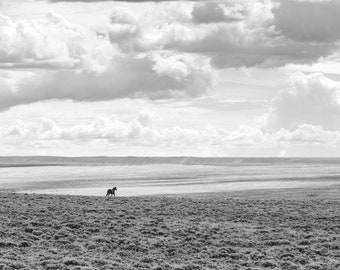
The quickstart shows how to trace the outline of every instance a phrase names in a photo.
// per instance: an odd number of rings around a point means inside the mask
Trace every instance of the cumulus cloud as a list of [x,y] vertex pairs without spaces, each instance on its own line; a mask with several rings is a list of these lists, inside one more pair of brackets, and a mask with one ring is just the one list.
[[279,4],[273,10],[275,17],[275,28],[289,38],[302,42],[333,42],[340,39],[340,3],[338,0],[320,1],[309,1],[287,0],[277,0]]
[[[290,63],[312,63],[320,58],[331,55],[338,47],[333,41],[337,40],[340,34],[339,29],[339,4],[335,1],[321,1],[314,2],[291,0],[286,1],[272,0],[241,1],[227,0],[224,1],[188,2],[178,1],[172,4],[167,2],[148,4],[148,9],[137,16],[133,5],[123,7],[113,7],[107,31],[97,35],[81,27],[70,24],[61,16],[51,13],[43,20],[14,23],[8,17],[2,16],[1,23],[0,62],[20,67],[28,63],[38,66],[47,65],[75,66],[87,62],[87,66],[106,66],[112,59],[111,55],[115,55],[114,48],[118,48],[122,53],[141,52],[151,52],[161,50],[168,50],[199,54],[209,57],[214,66],[219,68],[232,67],[249,67],[260,66],[265,67],[280,66]],[[108,40],[114,45],[109,47]]]
[[185,55],[161,54],[156,53],[152,54],[134,56],[128,55],[123,55],[114,59],[115,60],[111,67],[98,74],[86,70],[80,71],[65,70],[49,71],[41,71],[30,79],[22,80],[16,84],[15,90],[9,89],[0,89],[0,110],[4,110],[16,105],[54,99],[71,99],[77,101],[94,101],[107,100],[127,97],[132,98],[161,99],[192,97],[197,97],[206,94],[213,87],[214,76],[205,60],[193,58],[189,55]]
[[315,144],[313,145],[322,144],[340,144],[340,131],[331,131],[323,129],[321,126],[302,124],[295,129],[291,131],[285,129],[281,129],[272,135],[272,139],[278,143],[288,144]]
[[109,32],[109,37],[112,43],[116,44],[124,51],[130,51],[139,50],[140,43],[138,39],[141,35],[141,27],[138,25],[137,18],[134,18],[133,14],[126,9],[122,8],[115,8],[112,12],[110,17]]
[[252,147],[270,145],[274,146],[281,145],[340,145],[340,132],[325,130],[321,126],[307,125],[300,125],[295,129],[291,131],[285,129],[281,129],[272,133],[264,132],[257,128],[246,126],[242,126],[235,130],[230,130],[209,126],[202,129],[187,128],[178,126],[170,128],[158,128],[154,121],[154,114],[147,112],[143,112],[130,122],[122,121],[115,115],[108,117],[101,117],[90,123],[84,124],[79,124],[71,127],[65,128],[58,126],[55,122],[50,119],[42,119],[41,121],[25,123],[21,121],[16,121],[2,131],[1,136],[8,143],[20,144],[27,141],[36,142],[60,140],[84,142],[99,140],[104,140],[113,144],[117,143],[130,145],[153,146],[203,146],[236,147]]
[[[269,0],[247,1],[239,1],[230,0],[226,1],[220,1],[196,3],[181,3],[182,9],[191,11],[183,14],[170,11],[181,7],[165,4],[160,4],[153,10],[149,10],[147,14],[137,20],[132,18],[131,14],[126,10],[118,16],[114,11],[111,22],[110,40],[124,50],[130,50],[141,51],[159,49],[164,49],[204,55],[209,57],[213,65],[218,68],[251,67],[257,66],[266,67],[280,66],[290,63],[313,63],[321,57],[331,55],[337,47],[335,43],[315,43],[307,40],[303,42],[293,40],[282,31],[278,30],[275,24],[275,3]],[[160,18],[157,14],[166,9],[168,15]],[[154,18],[154,20],[144,19],[147,18]]]
[[186,52],[191,52],[205,54],[211,58],[211,62],[215,67],[220,68],[253,67],[272,67],[283,66],[289,63],[301,63],[305,64],[317,61],[320,57],[330,55],[335,47],[329,44],[310,44],[296,43],[283,40],[279,37],[275,40],[267,36],[276,34],[262,28],[254,29],[249,29],[245,28],[241,25],[230,26],[226,25],[217,25],[219,26],[208,27],[200,31],[196,32],[197,36],[187,38],[185,35],[180,35],[179,32],[190,32],[190,29],[173,29],[174,36],[169,39],[164,47],[172,49],[176,48]]
[[53,12],[49,12],[44,19],[31,20],[27,20],[15,22],[8,17],[0,14],[0,66],[4,68],[8,67],[11,68],[74,68],[80,67],[98,71],[104,69],[111,63],[112,57],[116,54],[114,48],[110,43],[108,39],[86,29],[80,26],[69,23],[64,17]]
[[[241,1],[243,8],[243,17],[239,15],[237,23],[220,23],[194,27],[196,35],[189,39],[185,37],[181,39],[182,35],[177,35],[177,39],[172,39],[170,46],[179,47],[185,51],[204,53],[210,55],[213,64],[217,67],[237,67],[244,66],[248,67],[259,66],[265,67],[280,66],[290,63],[310,63],[319,59],[320,57],[332,54],[336,47],[335,45],[326,43],[320,44],[314,44],[310,42],[299,42],[289,39],[275,28],[275,15],[272,11],[274,7],[273,3],[269,1],[252,1],[245,2]],[[220,3],[204,3],[195,5],[202,6],[202,11],[209,17],[209,8],[205,9],[204,6],[209,7],[215,5],[214,13]],[[215,14],[214,18],[219,18]],[[234,1],[226,1],[232,3]]]
[[278,26],[278,22],[282,20],[279,9],[288,9],[294,7],[268,0],[244,1],[227,0],[226,1],[159,3],[148,4],[148,9],[137,14],[133,9],[134,5],[127,5],[123,8],[113,7],[108,26],[100,34],[69,22],[61,16],[52,12],[42,19],[15,21],[6,16],[0,15],[0,66],[4,69],[30,69],[32,77],[13,81],[1,78],[0,84],[4,84],[0,91],[0,110],[5,110],[16,105],[52,99],[71,99],[77,101],[96,101],[127,97],[132,98],[163,99],[169,98],[198,97],[208,93],[214,86],[216,68],[259,67],[281,66],[290,63],[311,63],[323,56],[328,56],[337,48],[337,44],[332,42],[315,42],[316,38],[297,40]]
[[199,23],[223,22],[233,22],[245,19],[245,14],[246,12],[245,7],[241,4],[236,2],[232,3],[226,2],[209,2],[207,3],[201,3],[194,6],[192,11],[192,15],[194,22]]
[[291,80],[289,90],[281,92],[280,96],[276,98],[272,101],[271,108],[267,116],[266,127],[269,130],[276,130],[283,128],[290,130],[294,129],[303,124],[317,125],[330,130],[340,130],[340,125],[339,121],[340,117],[340,83],[332,80],[319,73],[308,74],[308,75],[300,73],[294,75]]
[[[27,77],[16,80],[1,79],[0,84],[4,84],[0,91],[0,110],[5,110],[13,106],[52,99],[71,99],[77,101],[98,101],[129,97],[134,98],[159,99],[193,97],[204,95],[212,89],[215,77],[206,57],[162,50],[138,52],[130,51],[129,46],[129,34],[134,39],[134,30],[129,30],[130,25],[134,29],[135,19],[127,13],[117,11],[112,14],[109,35],[98,35],[79,26],[71,24],[61,16],[51,12],[44,19],[13,22],[10,18],[2,16],[3,23],[0,23],[0,64],[5,68],[23,68],[31,70],[31,78]],[[113,25],[119,26],[113,35]]]

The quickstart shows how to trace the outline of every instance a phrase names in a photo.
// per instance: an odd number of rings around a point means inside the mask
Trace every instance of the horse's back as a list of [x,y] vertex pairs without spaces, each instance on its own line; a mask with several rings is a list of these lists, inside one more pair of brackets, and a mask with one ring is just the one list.
[[107,192],[106,196],[110,195],[114,195],[115,197],[115,191],[118,189],[115,187],[112,189],[108,189]]

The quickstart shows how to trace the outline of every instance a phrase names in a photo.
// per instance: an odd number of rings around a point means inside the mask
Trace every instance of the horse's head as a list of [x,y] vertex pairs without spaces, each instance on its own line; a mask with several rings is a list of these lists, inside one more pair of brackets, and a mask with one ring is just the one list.
[[117,189],[117,187],[113,187],[113,189],[111,190],[116,191]]

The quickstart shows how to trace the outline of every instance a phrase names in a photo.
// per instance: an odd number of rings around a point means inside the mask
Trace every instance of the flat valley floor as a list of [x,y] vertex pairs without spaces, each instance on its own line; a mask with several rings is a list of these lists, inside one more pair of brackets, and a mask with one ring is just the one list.
[[340,185],[325,189],[296,189],[251,191],[193,195],[110,198],[102,197],[0,193],[0,269],[152,269],[156,270],[167,269],[187,270],[202,269],[340,269]]

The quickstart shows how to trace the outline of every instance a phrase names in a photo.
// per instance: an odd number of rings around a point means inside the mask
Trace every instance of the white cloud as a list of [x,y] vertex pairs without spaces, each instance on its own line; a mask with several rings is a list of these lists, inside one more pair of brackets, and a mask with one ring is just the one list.
[[45,141],[69,141],[80,142],[84,141],[89,142],[99,140],[104,140],[111,144],[124,144],[128,146],[137,145],[151,147],[170,147],[189,146],[193,147],[197,146],[235,148],[249,147],[293,145],[340,145],[340,132],[325,130],[320,126],[306,125],[301,125],[291,131],[285,129],[281,129],[276,132],[270,133],[266,133],[257,128],[242,126],[235,130],[228,130],[211,126],[200,129],[188,128],[177,126],[170,128],[158,128],[155,124],[153,120],[154,115],[149,112],[143,112],[130,122],[124,122],[114,115],[110,117],[100,117],[91,123],[85,124],[80,124],[66,128],[62,128],[50,119],[42,119],[41,121],[25,123],[21,121],[16,121],[2,131],[1,136],[6,143],[19,145],[27,142],[32,143],[42,143]]
[[129,51],[138,50],[138,40],[137,40],[140,36],[142,31],[139,26],[137,20],[129,10],[117,7],[112,12],[110,17],[109,32],[109,37],[112,43],[118,44],[120,48],[125,51]]
[[142,126],[148,127],[152,127],[154,123],[155,119],[155,113],[148,111],[143,111],[138,115],[137,120]]
[[286,129],[281,129],[273,134],[273,140],[279,143],[289,144],[317,144],[315,145],[322,144],[340,144],[340,131],[333,131],[325,130],[320,126],[316,126],[304,124],[299,126],[292,131],[284,130]]
[[200,3],[194,6],[192,11],[192,15],[194,22],[199,23],[225,22],[233,22],[245,19],[245,12],[246,14],[245,6],[241,3],[234,1],[226,1],[224,2],[214,2]]
[[303,124],[318,125],[326,129],[335,130],[340,130],[340,83],[329,79],[320,73],[314,73],[307,75],[300,73],[294,75],[291,79],[289,90],[281,92],[280,96],[273,100],[269,112],[266,116],[266,129],[272,131],[282,128],[292,130]]
[[116,53],[115,49],[110,43],[107,38],[100,36],[78,25],[71,24],[62,16],[49,11],[45,18],[33,20],[13,21],[8,17],[0,14],[0,66],[13,68],[78,68],[87,69],[93,71],[101,71],[107,67],[111,62],[112,58]]
[[[8,17],[2,16],[4,23],[0,24],[0,66],[2,62],[4,68],[23,68],[31,70],[31,78],[26,77],[12,82],[9,86],[0,89],[0,110],[5,110],[13,106],[46,100],[57,99],[69,99],[77,101],[95,101],[125,98],[165,99],[172,98],[197,97],[205,94],[212,89],[215,77],[206,57],[202,56],[161,50],[151,50],[143,52],[131,52],[127,47],[130,33],[134,39],[134,33],[127,28],[135,19],[127,13],[121,13],[117,11],[111,16],[110,40],[106,35],[100,35],[68,22],[63,17],[51,12],[43,19],[14,22]],[[120,27],[114,35],[118,35],[117,42],[113,40],[112,31],[113,24]]]

